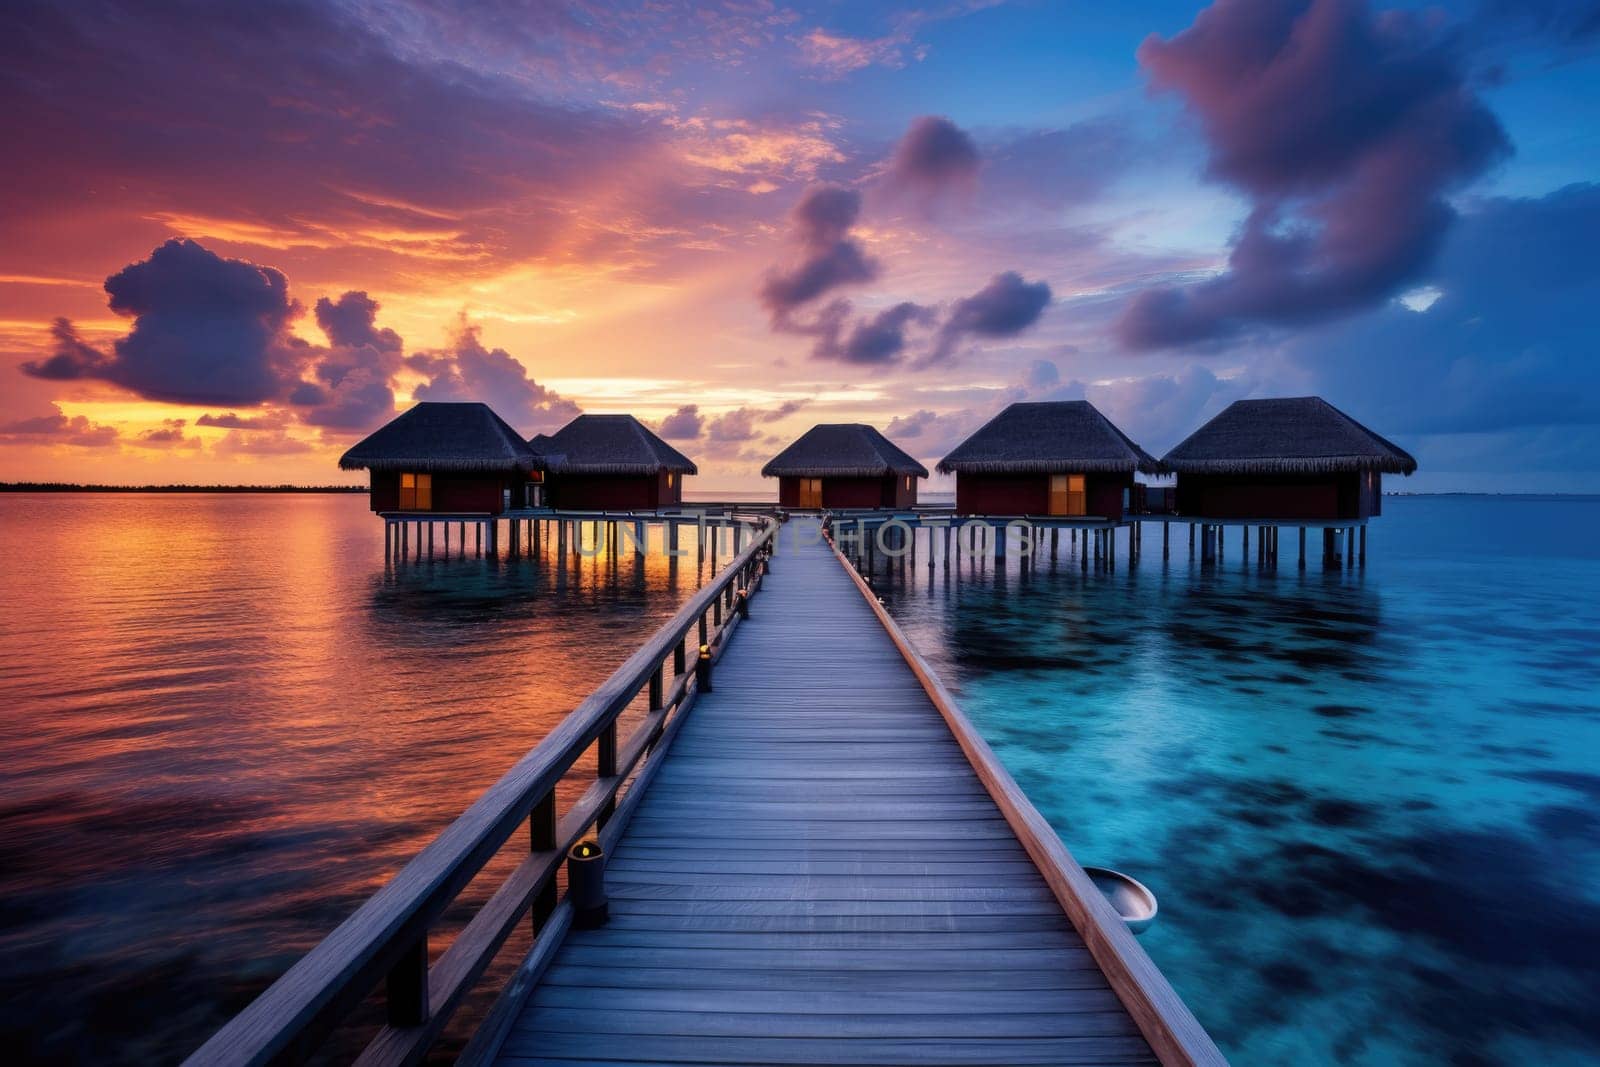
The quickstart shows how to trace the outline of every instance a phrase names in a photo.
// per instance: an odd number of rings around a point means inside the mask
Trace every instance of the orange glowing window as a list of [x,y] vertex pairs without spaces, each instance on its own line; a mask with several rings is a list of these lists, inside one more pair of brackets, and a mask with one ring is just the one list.
[[1071,475],[1051,475],[1049,490],[1049,514],[1063,516],[1082,516],[1086,514],[1086,488],[1084,475],[1073,474]]
[[666,475],[666,486],[669,490],[674,486],[675,480],[675,474],[669,471]]
[[431,473],[401,473],[400,480],[399,505],[400,510],[417,510],[422,511],[431,510]]

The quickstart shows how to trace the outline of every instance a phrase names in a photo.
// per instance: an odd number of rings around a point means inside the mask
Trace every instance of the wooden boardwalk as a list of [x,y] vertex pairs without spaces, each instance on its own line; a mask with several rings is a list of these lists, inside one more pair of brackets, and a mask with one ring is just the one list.
[[827,544],[791,545],[792,523],[759,595],[715,672],[713,692],[700,694],[624,830],[606,868],[612,919],[601,929],[568,933],[497,1050],[500,1063],[939,1064],[1139,1063],[1155,1060],[1144,1037],[905,657]]

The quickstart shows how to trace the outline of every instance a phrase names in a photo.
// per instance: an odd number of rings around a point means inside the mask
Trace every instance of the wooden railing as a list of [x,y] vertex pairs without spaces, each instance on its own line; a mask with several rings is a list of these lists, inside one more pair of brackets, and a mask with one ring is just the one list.
[[955,701],[951,693],[886,610],[878,596],[839,549],[829,531],[828,544],[888,634],[951,731],[980,780],[1040,873],[1112,988],[1163,1067],[1227,1067],[1227,1061],[1216,1045],[1046,820],[1027,797]]
[[[556,876],[569,848],[596,827],[602,831],[602,843],[612,840],[659,761],[645,757],[669,742],[755,592],[769,563],[778,523],[757,517],[751,543],[548,735],[380,890],[185,1061],[193,1067],[299,1062],[309,1054],[381,984],[385,985],[387,1022],[357,1060],[373,1066],[418,1063],[513,930],[531,912],[538,933],[532,956],[548,956],[564,934],[571,908],[556,899]],[[429,929],[524,821],[529,826],[529,852],[430,967],[428,949]],[[558,818],[555,787],[593,744],[597,754],[597,775],[566,815]],[[648,708],[641,724],[625,739],[618,739],[618,719],[639,694],[647,691]],[[641,773],[618,807],[618,792],[637,767]]]

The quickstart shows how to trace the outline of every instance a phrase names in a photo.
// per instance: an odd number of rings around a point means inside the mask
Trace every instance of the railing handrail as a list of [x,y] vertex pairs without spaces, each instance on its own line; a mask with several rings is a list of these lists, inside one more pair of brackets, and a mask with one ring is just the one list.
[[748,579],[758,554],[773,541],[780,524],[760,516],[754,538],[720,572],[553,729],[389,881],[185,1061],[191,1067],[291,1062],[309,1052],[420,943],[426,971],[425,937],[430,926],[592,744],[604,734],[639,693],[657,677],[686,636],[741,578]]

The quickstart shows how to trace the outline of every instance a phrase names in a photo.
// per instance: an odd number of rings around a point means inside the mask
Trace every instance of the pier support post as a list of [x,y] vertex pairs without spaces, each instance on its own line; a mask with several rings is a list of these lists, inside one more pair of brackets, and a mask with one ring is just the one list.
[[1366,565],[1367,533],[1367,528],[1364,524],[1360,529],[1359,564],[1363,569]]
[[1355,541],[1356,527],[1351,527],[1346,529],[1345,562],[1347,568],[1354,566],[1355,558]]
[[1195,540],[1196,536],[1195,527],[1195,523],[1188,523],[1188,555],[1190,560],[1193,560],[1195,553]]
[[400,547],[400,555],[402,559],[409,559],[409,531],[410,523],[402,521],[399,523]]
[[1163,522],[1162,526],[1163,532],[1162,538],[1163,544],[1162,543],[1163,560],[1170,560],[1170,522]]
[[1250,529],[1248,525],[1241,526],[1242,535],[1241,562],[1248,562],[1249,549],[1250,545]]
[[430,519],[427,523],[427,551],[430,561],[434,556],[434,529],[436,524]]

